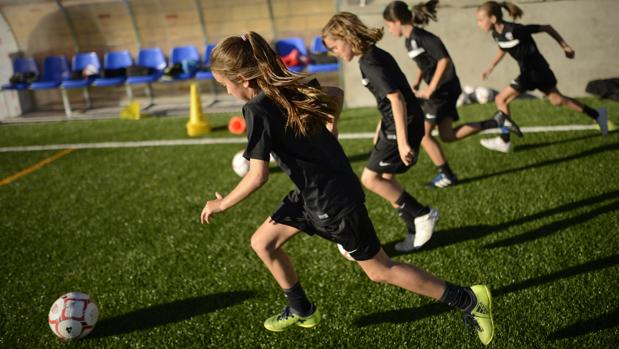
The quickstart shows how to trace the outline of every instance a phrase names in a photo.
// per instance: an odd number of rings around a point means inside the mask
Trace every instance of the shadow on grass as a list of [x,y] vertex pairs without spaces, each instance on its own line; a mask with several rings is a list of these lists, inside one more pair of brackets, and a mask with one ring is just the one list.
[[88,338],[92,339],[113,336],[143,330],[186,320],[190,318],[233,306],[242,302],[254,296],[254,292],[248,291],[232,291],[185,299],[136,310],[125,314],[109,318],[100,319],[93,332]]
[[595,318],[578,322],[574,324],[561,329],[547,337],[550,340],[558,340],[582,336],[591,333],[599,332],[599,331],[619,326],[619,308],[618,308],[611,312]]
[[574,142],[587,139],[596,138],[600,137],[599,133],[594,134],[590,134],[582,136],[575,137],[562,140],[553,142],[544,142],[518,145],[515,150],[515,152],[523,152],[545,147]]
[[[619,255],[613,255],[611,256],[595,260],[568,268],[546,275],[529,279],[492,290],[493,297],[495,298],[529,288],[553,282],[561,279],[592,272],[614,266],[619,264]],[[452,309],[441,303],[432,303],[427,305],[416,308],[407,308],[376,313],[360,317],[354,320],[354,324],[358,327],[362,327],[386,323],[396,324],[417,321],[431,316],[438,315],[451,311]]]
[[517,172],[529,170],[557,164],[563,162],[584,158],[600,153],[619,150],[619,143],[610,144],[601,146],[578,153],[564,157],[541,162],[517,168],[500,171],[494,173],[484,174],[479,176],[461,179],[457,185],[464,185],[464,184],[493,177]]
[[[462,242],[481,238],[492,233],[497,233],[514,226],[520,225],[557,214],[582,208],[588,206],[619,198],[619,190],[610,192],[583,199],[567,204],[562,205],[530,215],[518,218],[514,220],[495,225],[477,225],[437,231],[429,242],[425,245],[421,251],[430,250]],[[490,248],[506,246],[539,238],[550,234],[572,225],[578,224],[602,214],[606,214],[615,210],[619,210],[619,205],[616,200],[615,202],[575,217],[569,218],[548,224],[536,230],[518,236],[503,240],[484,246],[486,248]],[[416,252],[401,252],[395,251],[394,246],[397,241],[386,243],[383,247],[387,254],[392,257],[413,253]]]
[[597,216],[607,214],[615,211],[619,211],[619,201],[615,201],[608,204],[579,215],[549,223],[537,229],[506,239],[486,245],[483,247],[488,249],[502,247],[508,247],[517,244],[535,240],[552,234],[575,225],[581,224],[597,217]]

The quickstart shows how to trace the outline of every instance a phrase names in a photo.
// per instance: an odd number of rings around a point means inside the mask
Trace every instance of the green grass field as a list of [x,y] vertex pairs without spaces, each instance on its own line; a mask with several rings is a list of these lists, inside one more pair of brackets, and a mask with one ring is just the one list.
[[[95,331],[70,347],[119,348],[259,348],[481,348],[475,334],[466,332],[458,312],[436,302],[387,285],[371,283],[356,265],[340,256],[335,245],[300,233],[287,246],[309,296],[321,309],[324,321],[314,329],[295,328],[283,333],[270,333],[261,326],[264,319],[283,308],[284,296],[248,244],[251,235],[293,185],[284,174],[274,169],[267,184],[242,204],[214,218],[214,224],[201,226],[198,218],[204,203],[215,191],[228,192],[239,180],[230,167],[231,158],[243,144],[77,150],[0,188],[0,348],[45,348],[68,347],[53,336],[47,324],[47,313],[54,300],[63,293],[78,290],[89,294],[99,304],[100,316]],[[515,141],[515,153],[501,154],[481,148],[478,135],[443,147],[462,184],[441,191],[422,187],[436,172],[425,153],[414,168],[399,179],[422,202],[437,207],[442,215],[434,237],[421,252],[397,255],[392,246],[405,235],[403,225],[386,202],[369,192],[366,203],[384,247],[396,260],[414,263],[452,282],[465,285],[488,283],[493,290],[496,333],[492,348],[616,348],[619,341],[619,176],[619,131],[604,138],[595,130],[529,134]],[[186,118],[169,117],[130,121],[116,120],[82,121],[0,126],[0,147],[23,145],[171,139],[184,139]],[[512,113],[521,126],[577,124],[591,124],[587,118],[538,100],[514,102]],[[0,180],[51,156],[58,151],[0,152]],[[374,108],[345,110],[340,127],[341,132],[372,132],[379,116]],[[357,173],[361,172],[371,148],[370,139],[341,141]],[[462,120],[481,120],[492,114],[492,105],[461,107]],[[210,116],[215,132],[208,137],[228,137],[225,115]],[[619,103],[587,99],[591,105],[608,107],[613,122],[618,123]]]

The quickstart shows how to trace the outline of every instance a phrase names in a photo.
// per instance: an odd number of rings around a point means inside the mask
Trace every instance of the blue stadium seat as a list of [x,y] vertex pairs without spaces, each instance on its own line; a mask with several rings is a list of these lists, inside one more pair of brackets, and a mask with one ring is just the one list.
[[160,79],[167,65],[162,49],[157,47],[157,48],[140,49],[138,55],[137,66],[154,69],[154,73],[142,76],[129,76],[126,81],[127,87],[127,95],[130,100],[133,99],[133,94],[130,87],[131,85],[146,84],[145,91],[150,100],[150,104],[152,105],[154,101],[150,84]]
[[58,88],[62,82],[64,80],[68,79],[70,75],[70,71],[67,59],[63,56],[49,56],[44,59],[43,68],[43,74],[40,80],[32,83],[29,88],[33,90],[51,89]]
[[[183,72],[179,74],[173,76],[173,80],[185,80],[193,78],[200,62],[200,56],[198,51],[195,46],[190,45],[188,46],[181,46],[175,47],[171,50],[170,57],[170,65],[179,64],[183,65],[183,70],[188,69],[191,71],[189,72]],[[193,67],[186,67],[185,65],[192,62],[194,63]]]
[[301,63],[294,66],[288,67],[289,70],[296,72],[301,72],[305,68],[305,64],[303,60],[307,59],[308,54],[303,39],[295,37],[286,38],[277,40],[275,44],[275,48],[278,55],[282,57],[286,56],[295,49],[299,50]]
[[[89,78],[71,79],[65,80],[61,83],[63,102],[65,109],[66,116],[71,116],[72,113],[71,106],[66,90],[69,89],[83,88],[83,95],[86,102],[86,108],[91,108],[91,100],[88,88],[94,81],[95,77],[87,77]],[[86,67],[90,66],[99,73],[101,68],[99,58],[95,52],[85,52],[81,53],[77,53],[73,58],[72,67],[73,72],[81,73]]]
[[[212,50],[214,49],[215,45],[213,44],[209,44],[205,45],[204,57],[203,66],[206,67],[210,67]],[[212,72],[208,71],[204,71],[198,70],[196,73],[195,78],[198,80],[213,80],[214,78]]]
[[[31,72],[38,75],[39,71],[37,67],[36,62],[33,58],[16,58],[13,62],[13,74],[20,73],[27,73]],[[10,83],[8,84],[2,85],[2,89],[23,90],[27,90],[30,84],[26,83]]]
[[[121,51],[112,51],[105,54],[104,61],[104,69],[107,70],[125,69],[133,65],[133,62],[130,53],[126,50]],[[101,77],[96,79],[93,83],[94,86],[101,87],[117,86],[122,84],[126,81],[127,77],[125,74],[124,76],[110,77]]]
[[[312,63],[308,64],[307,68],[307,72],[310,73],[326,72],[335,71],[339,70],[340,66],[339,60],[337,63]],[[310,52],[314,54],[324,54],[329,53],[327,49],[324,45],[324,43],[321,36],[316,36],[314,39],[310,48]]]

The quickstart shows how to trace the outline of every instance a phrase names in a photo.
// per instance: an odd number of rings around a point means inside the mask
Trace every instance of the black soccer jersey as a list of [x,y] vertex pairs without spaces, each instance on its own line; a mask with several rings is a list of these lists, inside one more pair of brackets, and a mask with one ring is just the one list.
[[417,65],[422,72],[423,80],[428,84],[432,81],[438,61],[443,58],[450,58],[450,63],[444,72],[437,87],[437,91],[446,86],[450,86],[454,84],[461,85],[456,74],[455,67],[446,48],[440,38],[422,28],[414,27],[410,37],[405,39],[405,46],[408,52],[409,57],[414,60]]
[[311,219],[319,224],[327,224],[349,213],[364,202],[364,194],[359,181],[352,169],[339,141],[323,126],[312,135],[305,137],[295,134],[294,130],[286,127],[286,113],[262,91],[243,106],[243,113],[247,126],[248,145],[243,156],[248,159],[257,159],[269,161],[270,153],[274,153],[281,169],[291,178],[303,199],[304,206]]
[[366,86],[375,97],[377,102],[378,108],[382,116],[381,125],[381,130],[387,135],[395,135],[395,121],[393,117],[391,104],[387,96],[389,94],[399,90],[404,97],[407,108],[407,122],[409,126],[419,127],[423,128],[423,114],[420,105],[403,73],[400,69],[395,60],[389,53],[373,45],[361,56],[359,61],[363,84]]
[[521,71],[528,70],[533,70],[548,69],[548,63],[539,51],[533,38],[532,34],[540,32],[542,26],[538,25],[525,25],[509,22],[504,22],[503,33],[499,33],[492,29],[492,35],[501,50],[505,51],[511,55],[519,64]]

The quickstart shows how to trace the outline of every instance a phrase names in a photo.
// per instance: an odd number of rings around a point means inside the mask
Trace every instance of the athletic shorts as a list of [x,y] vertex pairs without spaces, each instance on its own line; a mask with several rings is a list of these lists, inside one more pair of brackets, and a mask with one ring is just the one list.
[[432,95],[430,99],[424,101],[423,108],[425,115],[425,120],[435,124],[440,124],[445,118],[450,118],[454,121],[459,121],[459,116],[456,105],[458,99],[461,93],[460,85],[456,87],[438,90]]
[[521,74],[509,85],[514,89],[520,93],[537,89],[546,94],[547,94],[556,88],[557,82],[555,75],[549,67],[545,69],[527,70],[522,70]]
[[358,203],[352,211],[339,218],[337,218],[327,224],[318,224],[310,219],[304,208],[299,196],[291,192],[284,199],[278,208],[271,216],[275,222],[293,227],[310,235],[317,235],[328,240],[342,245],[345,250],[357,261],[369,260],[375,256],[379,251],[381,246],[367,211],[363,203]]
[[385,135],[385,133],[381,131],[377,142],[374,146],[367,164],[366,167],[371,170],[378,173],[385,173],[396,174],[405,172],[417,162],[419,151],[419,147],[423,134],[423,130],[412,130],[410,127],[408,131],[409,139],[409,144],[413,149],[415,153],[411,166],[406,166],[401,160],[398,148],[395,134],[391,134]]

